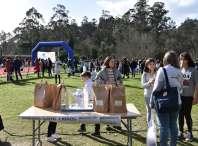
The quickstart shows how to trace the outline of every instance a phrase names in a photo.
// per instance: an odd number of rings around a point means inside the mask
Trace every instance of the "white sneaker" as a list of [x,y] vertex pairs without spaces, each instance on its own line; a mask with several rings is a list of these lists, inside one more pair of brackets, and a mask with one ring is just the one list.
[[57,141],[58,140],[53,137],[51,135],[50,137],[46,137],[46,141],[51,142],[52,142],[52,143]]
[[61,137],[56,133],[52,134],[51,136],[56,139],[60,139]]

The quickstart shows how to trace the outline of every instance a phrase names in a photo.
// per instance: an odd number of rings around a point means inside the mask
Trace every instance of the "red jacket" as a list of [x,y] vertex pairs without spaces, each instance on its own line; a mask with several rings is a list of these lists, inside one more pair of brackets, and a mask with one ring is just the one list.
[[5,62],[6,72],[8,72],[6,73],[11,72],[12,64],[11,66],[10,62]]
[[40,65],[39,67],[40,63],[36,61],[35,62],[36,72],[40,72]]

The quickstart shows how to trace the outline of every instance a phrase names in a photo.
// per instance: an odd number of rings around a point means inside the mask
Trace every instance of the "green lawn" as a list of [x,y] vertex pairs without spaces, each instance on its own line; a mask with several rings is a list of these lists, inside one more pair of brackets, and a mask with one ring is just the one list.
[[[13,134],[20,135],[25,135],[32,134],[32,120],[22,120],[17,116],[26,110],[33,105],[34,91],[35,83],[39,83],[42,78],[38,78],[32,74],[27,78],[23,75],[23,80],[18,80],[20,81],[10,83],[6,83],[6,78],[0,78],[0,114],[4,122],[5,130]],[[94,131],[94,125],[92,124],[86,126],[87,132],[80,134],[75,130],[79,127],[79,124],[74,125],[58,124],[57,127],[57,133],[61,133],[61,140],[54,144],[49,143],[45,141],[48,124],[46,121],[41,128],[41,139],[43,143],[43,146],[49,146],[56,145],[58,146],[69,145],[127,145],[127,133],[125,128],[122,124],[123,132],[121,133],[114,129],[107,131],[104,130],[104,125],[101,125],[101,137],[99,138],[91,136],[90,132]],[[142,117],[132,120],[133,136],[133,146],[145,146],[146,144],[147,125],[146,116],[146,109],[144,101],[143,90],[141,87],[141,76],[137,73],[135,79],[124,79],[124,84],[126,88],[126,97],[127,103],[133,103],[139,111],[141,113]],[[31,146],[32,142],[31,136],[21,137],[14,136],[10,136],[3,131],[0,131],[0,146]],[[193,106],[192,114],[194,122],[193,123],[194,130],[193,132],[194,138],[193,142],[187,142],[183,140],[178,141],[178,145],[187,146],[193,146],[198,145],[198,138],[197,134],[198,128],[197,106]],[[61,79],[65,78],[65,84],[68,90],[72,90],[76,87],[83,87],[84,85],[80,78],[79,73],[76,73],[75,76],[71,76],[71,78],[67,78],[67,75],[62,72],[61,75]],[[50,83],[54,83],[54,77],[51,78],[45,77]],[[188,128],[185,124],[185,130]],[[159,137],[157,138],[159,146]],[[160,134],[157,132],[158,136]]]

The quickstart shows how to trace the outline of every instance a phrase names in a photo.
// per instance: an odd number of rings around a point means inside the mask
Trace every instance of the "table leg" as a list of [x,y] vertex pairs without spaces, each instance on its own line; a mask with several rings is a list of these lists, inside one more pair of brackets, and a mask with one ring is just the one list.
[[128,135],[127,140],[127,145],[129,145],[129,139],[130,135],[129,128],[129,119],[127,119],[127,128],[128,126],[127,131]]
[[38,132],[38,140],[40,144],[40,146],[42,146],[42,141],[40,139],[40,120],[38,120],[38,127],[39,125]]
[[133,120],[129,119],[130,123],[130,128],[129,126],[130,132],[130,142],[131,146],[132,146],[132,121]]
[[127,128],[128,136],[128,140],[127,144],[128,146],[132,146],[132,124],[131,119],[127,119],[127,123],[128,129]]
[[33,133],[32,146],[35,146],[35,120],[33,120],[33,132],[32,130]]

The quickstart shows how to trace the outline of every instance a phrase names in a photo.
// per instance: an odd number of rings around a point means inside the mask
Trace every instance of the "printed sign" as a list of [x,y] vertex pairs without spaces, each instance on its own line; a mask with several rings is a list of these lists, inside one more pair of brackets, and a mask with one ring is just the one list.
[[115,106],[122,106],[122,101],[120,101],[116,100],[115,102]]
[[80,123],[87,124],[99,124],[100,122],[100,117],[96,115],[92,116],[83,116],[81,117],[80,115],[79,119]]
[[55,122],[69,124],[76,124],[80,123],[87,124],[100,124],[116,126],[121,126],[121,115],[107,116],[89,115],[91,116],[81,116],[77,115],[71,116],[44,116],[40,115],[38,116],[18,116],[22,119],[37,120],[43,120]]
[[184,73],[183,74],[183,79],[185,80],[189,80],[191,77],[191,72],[186,72]]
[[84,108],[84,93],[82,92],[74,92],[76,93],[72,93],[72,95],[76,101],[78,103],[79,107]]
[[99,106],[103,106],[103,100],[96,100],[96,105]]
[[117,115],[113,116],[101,116],[100,119],[100,124],[110,125],[115,126],[121,126],[121,115]]
[[55,52],[39,52],[41,51],[37,52],[37,56],[39,56],[36,58],[40,58],[45,60],[49,58],[50,58],[53,63],[55,60]]

